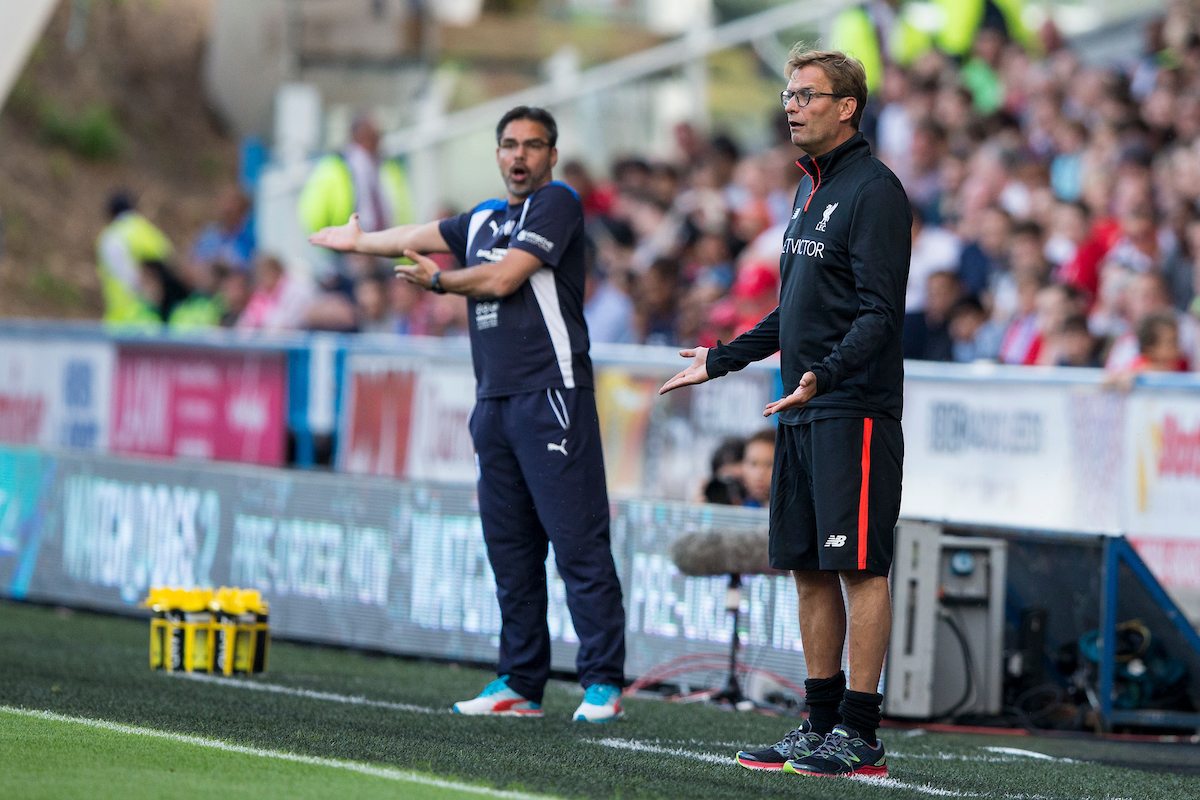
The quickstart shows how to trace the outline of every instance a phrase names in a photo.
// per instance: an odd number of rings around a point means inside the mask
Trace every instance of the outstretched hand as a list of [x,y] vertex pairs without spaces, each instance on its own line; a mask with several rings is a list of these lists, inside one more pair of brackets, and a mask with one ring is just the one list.
[[764,418],[788,409],[803,406],[817,394],[817,383],[815,374],[809,370],[802,377],[796,389],[788,395],[765,406],[763,413]]
[[432,259],[413,250],[407,249],[402,252],[404,257],[411,260],[413,264],[395,264],[394,273],[396,277],[425,289],[431,289],[433,275],[441,270]]
[[699,346],[693,349],[685,349],[678,352],[680,356],[686,358],[693,358],[692,363],[663,384],[659,391],[660,396],[680,387],[702,383],[710,380],[706,365],[708,348]]
[[362,231],[360,226],[358,213],[353,213],[346,225],[326,227],[312,234],[308,240],[311,244],[342,252],[352,252],[356,251]]

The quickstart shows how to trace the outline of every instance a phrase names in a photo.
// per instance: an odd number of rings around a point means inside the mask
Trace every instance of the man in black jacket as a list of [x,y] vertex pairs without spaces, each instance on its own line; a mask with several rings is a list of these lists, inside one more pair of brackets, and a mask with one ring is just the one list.
[[[899,181],[871,152],[859,129],[867,94],[862,64],[840,52],[809,50],[799,43],[790,52],[785,73],[789,81],[781,96],[793,143],[806,154],[797,163],[804,173],[781,250],[781,303],[754,328],[727,344],[680,351],[693,362],[661,387],[660,393],[719,377],[780,350],[785,397],[766,405],[763,416],[779,415],[770,515],[770,558],[773,566],[793,571],[799,597],[800,628],[808,677],[805,682],[809,718],[773,747],[736,754],[741,766],[819,775],[887,775],[884,750],[876,735],[883,698],[877,691],[892,624],[888,581],[895,524],[899,514],[903,448],[901,425],[903,374],[901,331],[911,244],[911,208]],[[849,631],[849,683],[841,669],[841,653]]]

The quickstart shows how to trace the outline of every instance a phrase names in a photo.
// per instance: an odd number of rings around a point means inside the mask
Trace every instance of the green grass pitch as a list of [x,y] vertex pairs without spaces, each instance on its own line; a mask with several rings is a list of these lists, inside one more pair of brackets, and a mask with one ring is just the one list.
[[738,747],[769,745],[796,723],[792,719],[653,700],[628,699],[626,720],[592,727],[568,720],[580,697],[579,688],[557,682],[548,689],[543,720],[465,718],[447,713],[451,702],[471,696],[492,676],[476,669],[280,642],[273,643],[269,673],[250,679],[193,680],[152,672],[147,668],[147,622],[0,601],[0,798],[138,798],[239,796],[256,798],[387,797],[737,798],[1007,798],[1011,800],[1179,799],[1200,797],[1196,745],[1135,743],[1090,738],[952,734],[885,728],[891,776],[887,781],[821,779],[749,772],[731,760]]

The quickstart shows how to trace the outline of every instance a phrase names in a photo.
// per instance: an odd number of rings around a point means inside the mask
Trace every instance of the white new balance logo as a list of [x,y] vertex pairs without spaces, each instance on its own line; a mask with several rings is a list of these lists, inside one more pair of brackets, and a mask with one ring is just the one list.
[[847,539],[847,535],[830,535],[827,539],[824,544],[825,547],[841,548],[846,544]]
[[561,452],[564,456],[568,455],[566,448],[567,439],[563,437],[562,442],[558,444],[551,442],[547,444],[547,450]]

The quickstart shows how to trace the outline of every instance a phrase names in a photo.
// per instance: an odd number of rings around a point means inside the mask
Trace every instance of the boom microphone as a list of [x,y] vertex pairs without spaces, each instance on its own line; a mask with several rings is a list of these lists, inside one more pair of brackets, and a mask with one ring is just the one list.
[[765,574],[778,575],[787,573],[770,567],[768,548],[768,531],[764,528],[750,531],[734,531],[720,530],[688,533],[673,541],[670,548],[671,558],[681,573],[690,576],[711,576],[733,574]]

